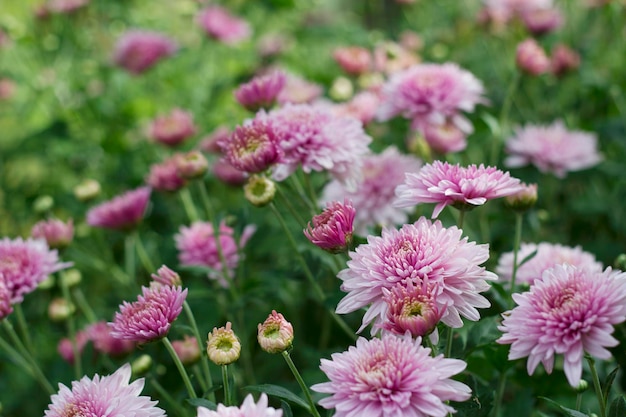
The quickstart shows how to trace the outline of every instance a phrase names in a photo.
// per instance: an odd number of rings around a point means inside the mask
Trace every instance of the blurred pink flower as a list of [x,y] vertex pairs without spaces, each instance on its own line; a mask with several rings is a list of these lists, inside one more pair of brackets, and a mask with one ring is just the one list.
[[522,71],[535,76],[543,74],[549,71],[550,67],[550,60],[542,47],[538,44],[536,40],[532,38],[529,38],[518,44],[516,52],[516,64]]
[[150,138],[157,142],[171,147],[179,145],[187,139],[195,134],[197,130],[193,120],[193,116],[191,113],[175,107],[169,114],[159,116],[153,120],[149,127],[148,134]]
[[426,124],[421,127],[421,130],[425,140],[433,151],[443,154],[458,152],[463,151],[467,146],[467,133],[462,130],[449,120],[447,120],[442,124]]
[[239,186],[245,183],[248,177],[247,173],[238,169],[224,159],[220,159],[213,164],[212,171],[214,176],[223,182],[229,185],[235,186]]
[[201,352],[200,347],[196,338],[188,335],[185,335],[183,340],[174,340],[171,342],[174,350],[176,354],[184,365],[191,365],[199,361],[203,352]]
[[155,32],[136,30],[132,30],[127,32],[117,41],[113,55],[113,60],[116,65],[123,68],[133,74],[138,75],[143,73],[155,65],[163,59],[174,54],[178,48],[177,44],[165,35]]
[[212,154],[221,154],[221,149],[218,144],[223,141],[228,139],[231,133],[231,129],[226,126],[219,126],[213,131],[207,135],[200,141],[199,148],[201,151]]
[[529,291],[521,294],[512,294],[517,306],[510,311],[504,313],[502,324],[498,327],[504,334],[496,342],[503,344],[511,344],[509,355],[510,361],[528,356],[527,367],[528,374],[532,374],[541,361],[548,374],[552,372],[556,355],[560,354],[564,355],[564,370],[569,384],[573,387],[578,386],[582,373],[582,361],[585,353],[601,359],[609,359],[612,354],[605,348],[617,346],[619,342],[611,334],[614,330],[613,326],[626,321],[626,273],[608,268],[603,272],[593,271],[568,265],[558,265],[543,272],[542,277],[535,280]]
[[183,153],[176,153],[173,157],[178,173],[182,178],[190,180],[201,178],[205,175],[208,169],[209,165],[207,158],[198,150],[193,150]]
[[73,381],[71,389],[59,383],[59,392],[51,396],[51,402],[44,414],[45,417],[66,417],[70,415],[100,415],[146,417],[158,417],[166,415],[164,410],[156,407],[157,401],[152,401],[148,396],[139,396],[144,386],[144,379],[141,378],[129,384],[131,376],[131,368],[129,364],[125,364],[111,375],[100,377],[97,373],[92,380],[85,376],[80,381]]
[[351,75],[359,75],[369,71],[372,69],[373,60],[371,52],[366,48],[355,46],[350,46],[348,47],[338,47],[333,52],[333,58],[345,72]]
[[119,312],[115,313],[114,321],[109,323],[111,327],[111,334],[114,338],[133,341],[140,343],[145,343],[165,337],[168,333],[172,324],[181,312],[183,303],[187,295],[187,289],[183,289],[179,286],[153,285],[149,287],[142,287],[142,293],[135,302],[129,304],[126,300],[119,307]]
[[513,168],[531,164],[535,166],[542,172],[551,173],[560,178],[564,178],[568,172],[583,170],[594,166],[603,160],[597,149],[597,138],[595,134],[582,131],[567,130],[562,121],[556,121],[550,125],[528,125],[517,129],[514,136],[508,139],[505,146],[505,150],[509,155],[504,162],[505,166]]
[[521,19],[528,30],[535,35],[540,35],[551,32],[559,28],[563,25],[564,18],[562,13],[557,8],[542,8],[540,9],[528,10],[521,13]]
[[212,5],[200,11],[197,17],[198,23],[208,36],[226,44],[235,44],[250,38],[251,34],[251,29],[248,23],[244,20],[230,14],[228,10],[216,5]]
[[[59,342],[57,346],[57,350],[60,356],[69,364],[73,364],[75,360],[75,355],[73,343],[71,339],[67,338],[62,338]],[[85,347],[89,340],[89,336],[87,332],[83,331],[77,331],[75,339],[76,349],[79,354],[83,351]]]
[[87,223],[92,226],[112,229],[125,230],[130,229],[137,225],[143,218],[150,197],[151,191],[150,187],[140,187],[117,196],[113,199],[100,204],[90,209],[87,213]]
[[99,352],[114,357],[124,356],[134,350],[135,346],[135,342],[131,340],[121,339],[116,338],[111,334],[112,328],[104,321],[99,321],[88,326],[85,330],[85,332],[93,343],[94,349]]
[[317,84],[313,83],[293,74],[286,74],[287,76],[285,85],[278,95],[277,99],[279,104],[284,105],[289,103],[294,104],[298,104],[311,103],[320,97],[323,93],[322,87]]
[[375,46],[373,53],[374,63],[374,70],[388,75],[392,75],[408,69],[418,64],[422,60],[415,53],[414,51],[396,42],[388,41],[380,42]]
[[350,248],[352,241],[353,225],[355,214],[355,209],[347,199],[343,204],[337,201],[327,203],[327,206],[321,214],[315,215],[304,231],[305,236],[314,244],[322,249],[331,253],[337,253],[346,252]]
[[461,360],[445,358],[441,355],[431,357],[431,349],[421,346],[421,338],[399,337],[386,333],[381,339],[375,338],[370,340],[360,337],[347,351],[333,354],[332,360],[322,359],[320,367],[330,381],[312,385],[311,390],[331,395],[320,400],[318,404],[327,409],[335,409],[335,417],[363,416],[372,417],[400,416],[407,417],[444,417],[456,411],[446,403],[452,401],[464,401],[470,398],[472,392],[468,386],[450,378],[466,369],[467,364]]
[[366,244],[362,244],[349,254],[348,267],[337,274],[342,281],[341,290],[348,293],[339,303],[336,310],[338,314],[347,314],[371,304],[364,316],[360,331],[375,319],[373,332],[386,320],[388,306],[384,299],[384,289],[391,291],[396,285],[415,286],[422,288],[423,281],[427,280],[428,290],[432,291],[436,301],[436,306],[443,314],[441,320],[450,327],[461,327],[463,323],[459,315],[473,321],[479,320],[480,316],[476,308],[489,308],[490,302],[479,293],[487,291],[490,287],[486,280],[496,280],[497,276],[479,265],[487,261],[489,254],[488,245],[478,245],[462,237],[462,231],[456,227],[445,229],[439,221],[433,223],[422,216],[416,223],[403,225],[401,229],[383,229],[381,237],[370,235]]
[[236,99],[242,106],[251,111],[255,111],[262,108],[269,109],[275,102],[280,92],[286,84],[286,75],[281,71],[276,70],[264,75],[258,76],[246,83],[240,85],[234,93]]
[[397,207],[406,207],[424,203],[437,203],[431,217],[436,218],[447,205],[451,205],[461,210],[466,210],[484,204],[489,200],[502,197],[516,193],[523,188],[519,179],[511,177],[508,172],[503,172],[494,167],[490,167],[471,165],[465,168],[458,165],[451,165],[447,162],[435,161],[431,164],[426,164],[416,173],[410,172],[406,174],[404,183],[398,186],[395,191],[397,198],[393,204]]
[[557,44],[552,51],[551,62],[551,72],[556,75],[560,76],[579,67],[580,63],[580,55],[565,44]]
[[197,410],[197,417],[282,417],[283,413],[283,409],[275,409],[271,407],[268,407],[268,399],[266,393],[261,393],[258,403],[255,403],[252,395],[248,394],[240,407],[232,406],[226,406],[220,403],[215,411],[209,409],[201,406]]
[[381,99],[379,95],[373,92],[367,91],[361,91],[352,97],[350,101],[338,104],[333,107],[333,111],[336,115],[353,117],[361,121],[365,126],[375,119],[376,112],[381,102]]
[[167,159],[161,163],[151,164],[150,171],[146,178],[146,182],[153,190],[168,192],[175,192],[185,187],[188,181],[180,176],[176,159],[172,157]]
[[45,5],[46,9],[51,13],[66,14],[72,13],[80,9],[89,4],[90,0],[48,0]]
[[12,79],[8,78],[0,78],[0,101],[7,100],[13,97],[17,89],[16,83]]
[[57,219],[51,219],[38,222],[31,228],[31,237],[38,239],[45,239],[50,248],[62,248],[68,246],[73,239],[74,231],[73,222],[71,218],[67,223]]

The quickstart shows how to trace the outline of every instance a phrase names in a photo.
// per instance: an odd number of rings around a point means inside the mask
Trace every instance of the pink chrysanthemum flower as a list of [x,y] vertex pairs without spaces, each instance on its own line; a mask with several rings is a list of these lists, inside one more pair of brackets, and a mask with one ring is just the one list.
[[[602,264],[598,262],[593,254],[582,250],[581,246],[571,247],[546,242],[542,242],[538,244],[530,243],[522,243],[518,253],[518,263],[536,251],[536,254],[529,260],[519,267],[516,273],[516,282],[532,285],[534,281],[542,277],[544,271],[560,264],[569,264],[576,267],[588,269],[595,272],[600,272],[603,268]],[[496,268],[496,272],[501,280],[510,281],[512,276],[514,252],[509,252],[501,255]]]
[[177,146],[196,133],[197,129],[194,123],[192,114],[179,108],[175,108],[170,113],[159,116],[153,121],[149,127],[148,132],[149,137],[155,141],[171,147]]
[[489,200],[502,197],[516,193],[523,188],[519,179],[511,177],[508,172],[503,172],[494,167],[490,167],[471,165],[465,168],[458,165],[451,165],[447,162],[435,161],[431,164],[426,164],[416,173],[406,173],[405,182],[397,187],[395,191],[397,198],[393,204],[397,207],[406,207],[424,203],[437,203],[431,217],[436,218],[447,205],[451,205],[461,210],[467,210],[485,203]]
[[151,275],[152,279],[156,282],[162,285],[174,286],[178,286],[182,285],[182,281],[180,275],[165,265],[162,265],[157,271],[157,273]]
[[198,407],[197,412],[197,417],[282,417],[283,409],[275,409],[271,407],[268,407],[268,399],[266,393],[261,393],[258,403],[255,403],[252,395],[248,394],[240,407],[232,406],[226,406],[222,404],[218,404],[215,411],[202,407]]
[[285,85],[277,97],[278,103],[282,105],[289,104],[300,104],[311,103],[320,97],[323,93],[322,87],[314,83],[293,74],[287,74],[287,77]]
[[20,303],[23,299],[24,295],[33,291],[39,283],[45,280],[50,274],[72,266],[72,263],[64,263],[60,262],[57,251],[49,249],[44,239],[30,239],[24,240],[22,238],[10,239],[6,237],[0,240],[0,277],[9,291],[11,304]]
[[269,109],[275,102],[278,95],[285,85],[286,81],[286,75],[281,71],[273,71],[268,74],[255,77],[247,83],[240,85],[234,93],[236,99],[242,106],[251,111],[255,111],[262,108]]
[[471,133],[472,127],[460,112],[472,112],[477,104],[485,102],[483,96],[484,88],[481,82],[472,74],[453,63],[443,64],[418,64],[394,75],[383,88],[383,101],[378,112],[378,120],[385,121],[399,115],[412,120],[414,129],[419,129],[424,125],[442,125],[448,120],[466,133]]
[[151,187],[140,187],[120,195],[109,201],[100,204],[90,209],[87,214],[87,223],[92,226],[110,229],[126,230],[134,227],[142,220],[148,204],[151,192]]
[[123,68],[133,74],[138,75],[146,71],[163,59],[175,53],[178,47],[176,43],[165,35],[154,32],[137,30],[133,30],[125,33],[118,41],[115,47],[113,60],[116,65]]
[[348,417],[361,415],[371,417],[401,416],[406,417],[443,417],[456,411],[445,402],[449,401],[463,402],[471,397],[471,391],[468,386],[450,378],[466,369],[467,364],[461,360],[445,358],[442,354],[435,357],[430,356],[431,350],[420,345],[422,338],[400,337],[385,333],[381,339],[376,338],[369,341],[360,336],[355,345],[344,352],[331,354],[332,360],[322,359],[320,368],[331,381],[312,385],[314,391],[331,394],[318,402],[326,409],[335,409],[335,417]]
[[428,280],[428,287],[436,298],[437,308],[444,312],[441,321],[452,327],[462,327],[461,315],[475,322],[481,317],[476,309],[489,307],[490,303],[479,293],[487,291],[490,287],[486,280],[497,280],[496,275],[478,266],[488,260],[489,254],[488,245],[477,245],[466,238],[462,238],[462,231],[456,227],[444,228],[439,220],[434,223],[422,216],[416,223],[404,225],[401,229],[383,229],[381,237],[369,235],[367,243],[357,247],[355,251],[349,253],[351,260],[347,262],[348,268],[339,272],[337,276],[343,281],[341,289],[348,293],[339,303],[336,310],[338,314],[347,314],[371,304],[363,319],[363,323],[359,331],[363,330],[369,323],[375,320],[374,330],[385,320],[388,307],[384,299],[384,289],[391,290],[399,284],[421,286],[424,280]]
[[112,328],[104,321],[99,321],[88,326],[85,331],[89,338],[93,343],[94,350],[101,353],[115,357],[123,356],[134,350],[135,346],[135,342],[131,340],[121,339],[116,338],[111,334]]
[[88,416],[122,416],[145,417],[156,417],[165,416],[165,411],[156,407],[157,401],[152,401],[148,396],[139,396],[144,386],[144,379],[142,378],[130,383],[131,373],[131,368],[129,364],[125,364],[111,375],[100,377],[97,373],[92,380],[85,376],[79,381],[73,381],[71,389],[63,384],[59,384],[59,392],[51,396],[51,403],[43,415],[47,417]]
[[307,223],[307,227],[304,231],[305,236],[314,244],[322,249],[331,253],[339,253],[347,251],[352,243],[353,225],[355,214],[355,210],[351,203],[346,200],[343,204],[337,201],[328,203],[326,209],[320,214],[313,217],[312,222]]
[[200,11],[197,17],[198,23],[208,36],[226,44],[235,44],[248,39],[251,35],[251,29],[248,23],[244,20],[234,16],[225,9],[216,5],[212,5]]
[[114,321],[110,323],[112,336],[119,339],[129,340],[141,343],[149,342],[164,337],[168,334],[172,323],[182,311],[182,306],[187,294],[187,289],[182,290],[180,286],[153,285],[149,287],[142,287],[142,295],[138,295],[138,300],[132,303],[124,302],[120,307],[120,311],[115,313]]
[[529,125],[517,129],[514,136],[507,140],[505,151],[509,154],[504,163],[508,167],[518,167],[530,164],[535,165],[541,172],[551,173],[560,178],[565,177],[567,172],[583,170],[592,167],[602,161],[602,156],[597,149],[597,138],[595,134],[583,131],[567,130],[562,121],[557,121],[550,125]]
[[146,183],[153,189],[164,192],[175,192],[185,187],[187,183],[186,179],[180,176],[177,162],[175,158],[167,158],[165,161],[151,165],[149,173],[146,178]]
[[8,316],[13,310],[11,299],[11,292],[7,284],[4,279],[3,275],[0,272],[0,320],[1,320]]
[[614,330],[613,326],[626,320],[626,273],[607,268],[603,273],[569,265],[557,265],[553,268],[546,270],[540,279],[536,280],[528,292],[520,294],[512,294],[517,306],[510,311],[503,314],[504,319],[499,329],[505,334],[496,341],[502,344],[511,344],[509,355],[510,360],[528,357],[527,368],[529,375],[533,373],[540,361],[549,374],[553,370],[555,355],[562,354],[564,358],[564,370],[570,386],[576,387],[581,379],[583,357],[585,353],[601,359],[608,359],[612,356],[606,348],[618,345],[618,341],[610,335]]
[[305,173],[313,171],[328,171],[337,179],[345,183],[348,187],[353,188],[360,178],[362,158],[370,152],[368,146],[372,139],[364,132],[362,124],[355,118],[335,116],[329,109],[303,104],[298,105],[287,105],[282,108],[270,112],[268,116],[274,124],[284,155],[274,171],[274,179],[283,180],[288,176],[300,165]]
[[405,223],[412,208],[396,208],[392,204],[396,197],[394,191],[395,187],[403,183],[406,172],[417,172],[423,164],[420,159],[410,155],[403,155],[394,147],[388,147],[380,154],[372,154],[363,158],[362,179],[358,184],[356,190],[352,191],[347,190],[343,184],[336,180],[331,181],[325,186],[320,201],[325,202],[346,198],[350,200],[356,211],[354,223],[356,233],[360,235],[367,235],[369,226],[393,226]]
[[522,71],[535,76],[543,74],[550,70],[551,63],[549,58],[543,49],[534,38],[529,38],[518,44],[516,52],[516,64]]
[[67,223],[57,219],[48,219],[50,220],[40,221],[34,225],[31,230],[31,237],[38,239],[45,239],[49,247],[54,248],[62,248],[68,246],[73,239],[74,231],[73,221],[70,219]]

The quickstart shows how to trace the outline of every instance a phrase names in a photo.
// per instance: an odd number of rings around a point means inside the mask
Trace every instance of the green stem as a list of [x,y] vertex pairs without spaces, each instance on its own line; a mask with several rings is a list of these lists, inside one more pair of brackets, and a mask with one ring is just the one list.
[[135,235],[134,241],[135,239],[136,249],[138,254],[141,262],[148,273],[152,273],[156,271],[156,269],[149,256],[143,244],[139,234],[136,230]]
[[513,266],[509,298],[509,308],[513,308],[514,301],[512,297],[515,291],[516,276],[518,269],[518,259],[519,249],[521,241],[522,228],[523,222],[523,217],[522,213],[516,213],[515,230],[514,244],[513,251]]
[[[73,359],[73,364],[75,375],[75,379],[78,380],[83,376],[82,367],[81,352],[79,348],[76,333],[76,324],[73,313],[71,313],[66,321],[68,332],[74,358]],[[68,305],[69,307],[73,304],[67,283],[65,279],[60,278],[58,281],[62,291],[63,297]]]
[[228,365],[222,365],[222,374],[224,393],[224,405],[229,406],[233,405],[232,404],[232,395],[231,388],[229,382],[228,369]]
[[451,357],[452,348],[453,334],[453,329],[452,327],[448,327],[446,343],[445,356],[449,358]]
[[463,227],[465,214],[465,210],[461,209],[460,211],[459,209],[459,216],[457,221],[457,225],[459,229],[462,229]]
[[499,117],[499,131],[495,138],[492,139],[492,145],[490,158],[490,165],[496,165],[498,158],[501,146],[505,139],[505,137],[508,133],[508,118],[514,95],[520,80],[520,71],[515,71],[513,78],[509,84]]
[[600,408],[600,417],[606,417],[606,403],[604,397],[596,368],[594,359],[590,356],[586,355],[590,368],[592,376],[594,387],[597,397]]
[[10,359],[13,362],[22,369],[26,370],[50,395],[54,394],[52,387],[45,378],[43,379],[39,378],[39,374],[35,371],[28,361],[24,358],[2,338],[0,338],[0,348],[3,349]]
[[186,186],[179,191],[179,195],[182,201],[184,209],[190,221],[191,222],[195,222],[199,220],[199,216],[196,209],[195,205],[193,203],[189,189]]
[[175,410],[177,415],[181,417],[185,417],[187,415],[183,407],[179,403],[179,402],[175,400],[159,382],[154,378],[150,378],[150,382],[153,387],[157,392],[161,398],[165,399]]
[[[203,393],[202,397],[204,397],[204,394],[208,391],[209,387],[207,384],[202,371],[198,365],[197,366],[197,363],[192,366],[193,371],[193,375],[195,375],[199,383]],[[201,355],[204,356],[206,355]]]
[[199,191],[201,198],[202,203],[204,207],[207,217],[207,219],[211,220],[215,217],[210,199],[206,190],[205,183],[201,180],[197,180],[197,187]]
[[194,390],[188,375],[182,363],[176,353],[171,343],[167,337],[164,337],[162,340],[165,346],[173,360],[182,378],[188,392],[190,398],[194,399],[198,397],[197,396]]
[[578,393],[577,396],[576,401],[575,410],[580,411],[582,403],[582,399],[583,395],[582,393]]
[[493,410],[493,417],[499,417],[500,411],[501,406],[507,379],[506,370],[501,372],[499,380],[498,387],[496,394],[495,404]]
[[308,388],[296,367],[289,355],[288,351],[283,351],[282,355],[301,388],[305,396],[310,408],[310,413],[315,417],[321,417],[312,398],[310,392]]
[[21,336],[28,351],[32,356],[35,352],[30,334],[28,330],[28,326],[24,315],[22,307],[20,303],[14,305],[14,310],[17,321],[18,329]]
[[77,304],[90,323],[94,323],[98,321],[98,319],[96,315],[87,301],[82,291],[79,287],[72,288],[72,294]]
[[127,284],[135,283],[135,271],[136,267],[135,262],[135,246],[134,241],[135,233],[129,233],[125,239],[125,270],[128,281]]
[[[186,299],[183,303],[183,308],[184,310],[200,349],[201,355],[201,364],[203,371],[205,377],[208,384],[208,388],[212,387],[213,384],[208,362],[208,358],[206,354],[204,354],[204,349],[202,339],[195,318],[191,309]],[[209,400],[215,402],[215,395],[213,391],[209,394]]]

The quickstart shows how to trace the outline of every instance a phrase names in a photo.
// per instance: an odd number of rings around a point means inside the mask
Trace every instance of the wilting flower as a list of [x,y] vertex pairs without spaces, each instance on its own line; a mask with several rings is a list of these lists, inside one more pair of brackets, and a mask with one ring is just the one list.
[[150,125],[148,135],[155,141],[171,147],[176,146],[195,134],[197,129],[193,121],[193,116],[191,113],[175,107],[169,114],[158,116]]
[[191,365],[199,361],[202,353],[200,347],[196,338],[188,335],[185,335],[183,340],[174,340],[171,342],[174,350],[176,354],[181,361],[185,365]]
[[395,187],[403,183],[406,172],[417,172],[422,165],[421,161],[414,156],[401,154],[395,147],[389,146],[380,154],[373,154],[363,157],[362,179],[358,184],[356,190],[350,191],[340,182],[336,180],[331,181],[325,186],[321,198],[322,202],[336,201],[345,198],[351,201],[356,212],[354,222],[355,233],[362,235],[367,235],[368,226],[391,226],[406,223],[408,217],[408,213],[413,208],[396,208],[391,204],[395,199]]
[[340,47],[335,49],[332,56],[345,72],[352,75],[358,75],[366,72],[370,70],[372,66],[372,55],[370,51],[364,48],[356,46],[352,46],[348,47]]
[[24,295],[33,291],[39,283],[43,281],[51,274],[71,266],[73,263],[63,263],[59,261],[57,250],[50,250],[43,239],[30,239],[24,240],[22,238],[10,239],[6,237],[0,240],[0,278],[6,286],[10,294],[10,304],[22,302]]
[[178,47],[176,43],[165,35],[154,32],[137,30],[133,30],[125,33],[116,43],[113,59],[114,63],[135,75],[141,74],[152,67],[161,60],[175,53]]
[[[518,263],[525,259],[536,251],[536,254],[517,269],[516,274],[516,282],[532,285],[534,281],[542,277],[543,273],[547,270],[559,264],[568,264],[580,268],[585,268],[595,272],[600,272],[603,268],[602,264],[598,262],[593,254],[582,250],[580,246],[572,247],[546,242],[542,242],[538,244],[532,243],[522,243],[518,252]],[[514,253],[510,252],[501,255],[495,270],[501,280],[510,281],[512,276]]]
[[187,183],[186,179],[180,176],[176,159],[172,157],[167,159],[161,163],[152,164],[148,175],[146,178],[146,183],[154,190],[166,192],[175,192],[185,187]]
[[320,214],[313,217],[312,222],[307,223],[307,227],[304,231],[305,236],[314,244],[322,249],[331,253],[340,253],[348,250],[352,242],[353,224],[355,216],[355,209],[349,201],[342,203],[336,201],[328,203],[326,209]]
[[88,326],[85,331],[89,339],[93,342],[93,346],[95,350],[101,353],[115,357],[116,357],[125,355],[135,349],[135,342],[131,340],[115,338],[111,333],[113,329],[104,321],[99,321]]
[[467,364],[461,360],[445,358],[442,354],[435,357],[430,356],[431,350],[420,345],[422,338],[399,337],[386,333],[381,339],[375,338],[369,341],[360,336],[355,345],[344,352],[332,354],[332,360],[322,359],[320,369],[329,377],[329,382],[316,384],[311,387],[314,391],[331,394],[318,402],[321,406],[328,409],[335,408],[335,417],[345,417],[357,415],[372,417],[401,416],[406,417],[443,417],[456,411],[446,401],[464,401],[470,398],[471,391],[468,386],[450,378],[464,370]]
[[519,44],[516,51],[516,62],[518,67],[525,72],[531,75],[538,75],[543,74],[549,71],[551,63],[546,53],[536,40],[529,38]]
[[131,229],[141,221],[144,215],[149,199],[151,192],[151,187],[140,187],[120,195],[109,201],[100,204],[90,209],[87,214],[87,223],[92,226],[105,228],[122,230]]
[[181,312],[183,303],[187,295],[187,289],[182,290],[180,286],[153,285],[149,287],[142,287],[142,295],[138,295],[138,300],[132,303],[125,301],[120,306],[120,311],[115,313],[114,321],[108,324],[112,327],[111,335],[116,338],[144,343],[165,337],[168,333],[172,324]]
[[73,364],[75,360],[75,356],[74,345],[75,343],[76,352],[80,354],[84,349],[89,340],[89,336],[87,332],[83,331],[78,331],[75,335],[74,343],[70,338],[64,338],[60,340],[57,346],[57,350],[61,357],[69,364]]
[[363,318],[363,323],[359,331],[363,330],[369,323],[375,320],[374,331],[386,318],[388,306],[384,299],[384,289],[391,290],[399,284],[407,286],[411,285],[422,288],[422,283],[427,279],[427,285],[435,297],[437,308],[444,312],[441,321],[452,327],[462,327],[461,315],[475,322],[481,317],[475,308],[485,308],[490,305],[487,299],[478,293],[487,291],[490,287],[486,280],[496,280],[496,275],[478,266],[488,260],[489,254],[488,245],[477,245],[466,238],[461,238],[463,231],[455,227],[445,229],[439,221],[433,223],[422,216],[416,223],[403,225],[401,229],[383,229],[381,237],[369,235],[368,242],[357,247],[355,251],[349,253],[351,260],[347,262],[348,267],[337,274],[342,281],[341,290],[348,293],[339,303],[336,310],[338,314],[347,314],[371,304]]
[[280,353],[290,348],[293,342],[294,336],[293,327],[291,323],[286,320],[282,314],[273,310],[272,312],[263,323],[258,325],[258,330],[257,339],[259,344],[263,350],[269,353]]
[[232,15],[225,9],[219,6],[213,5],[201,10],[197,17],[198,23],[208,36],[226,44],[235,44],[247,39],[251,36],[251,30],[249,24],[244,20]]
[[31,237],[38,239],[45,239],[50,248],[62,248],[68,246],[73,239],[74,231],[73,221],[70,219],[67,223],[57,219],[48,219],[50,220],[40,221],[34,225],[31,231]]
[[232,363],[239,359],[241,348],[240,342],[231,327],[231,323],[228,321],[224,327],[214,328],[213,331],[208,334],[207,347],[207,353],[210,360],[217,365],[227,365]]
[[572,171],[577,171],[589,168],[601,162],[602,158],[597,149],[597,138],[595,134],[583,131],[567,130],[562,121],[556,121],[550,125],[545,126],[539,125],[529,125],[517,129],[514,136],[507,140],[505,150],[510,156],[505,159],[504,164],[508,167],[518,167],[530,164],[534,165],[542,172],[551,173],[560,178],[565,177],[566,173]]
[[151,276],[154,281],[162,285],[173,286],[178,286],[182,285],[182,281],[179,274],[174,271],[165,265],[163,265],[157,270],[157,274],[152,274]]
[[614,330],[613,326],[626,320],[626,273],[608,268],[603,272],[593,271],[568,265],[557,265],[543,273],[542,277],[536,280],[527,293],[513,294],[513,298],[517,305],[514,309],[503,314],[504,319],[499,329],[505,334],[496,341],[502,344],[511,344],[509,355],[510,361],[528,356],[527,367],[528,373],[532,374],[540,361],[548,373],[552,372],[556,355],[564,355],[564,370],[569,384],[573,387],[577,386],[581,378],[583,357],[585,353],[601,359],[608,359],[612,356],[606,348],[617,346],[619,342],[611,334]]
[[274,71],[270,73],[256,77],[247,83],[240,85],[234,93],[236,100],[244,107],[249,110],[254,111],[262,108],[269,109],[275,102],[278,95],[285,85],[286,81],[286,75],[280,71]]
[[289,103],[294,104],[298,104],[311,103],[322,95],[323,91],[322,87],[293,74],[287,74],[286,82],[285,85],[277,97],[279,104],[284,105]]
[[508,172],[503,172],[494,167],[490,167],[471,165],[467,167],[462,167],[457,164],[452,166],[447,162],[435,161],[431,164],[426,164],[416,173],[406,173],[405,182],[396,188],[396,194],[397,198],[394,204],[398,207],[405,207],[425,203],[437,203],[432,215],[433,219],[438,216],[445,206],[450,205],[462,210],[467,210],[476,206],[482,205],[489,200],[502,197],[516,193],[522,189],[519,179],[511,177]]
[[100,377],[97,373],[92,380],[85,375],[80,381],[73,381],[71,389],[63,384],[59,384],[59,392],[51,396],[51,403],[43,415],[47,417],[61,417],[87,415],[100,415],[144,417],[156,417],[165,416],[165,411],[156,407],[157,401],[152,401],[148,396],[139,396],[144,386],[144,378],[139,379],[129,384],[131,376],[131,368],[129,364],[125,364],[111,375]]
[[266,393],[261,393],[258,403],[255,403],[252,395],[248,393],[241,407],[231,406],[226,406],[222,404],[218,404],[215,411],[202,407],[198,407],[197,412],[197,417],[282,417],[283,411],[282,409],[275,409],[271,407],[268,407],[268,399]]

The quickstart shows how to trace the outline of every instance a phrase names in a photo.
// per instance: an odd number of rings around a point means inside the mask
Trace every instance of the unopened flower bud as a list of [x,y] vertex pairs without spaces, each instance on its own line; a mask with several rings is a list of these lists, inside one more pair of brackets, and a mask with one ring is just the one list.
[[578,384],[575,388],[575,390],[577,393],[581,393],[587,390],[589,386],[588,382],[585,380],[581,379]]
[[73,239],[74,231],[73,223],[71,219],[66,223],[57,219],[51,219],[39,222],[34,225],[31,231],[31,236],[35,238],[45,239],[50,248],[58,249],[67,247]]
[[326,209],[320,214],[313,217],[312,222],[307,223],[307,228],[303,231],[306,237],[315,245],[328,252],[335,254],[345,252],[348,250],[352,242],[354,220],[356,212],[352,204],[347,201],[343,203],[337,202],[329,202]]
[[172,346],[178,357],[184,365],[191,365],[199,361],[201,355],[201,351],[196,338],[186,335],[183,340],[176,340],[172,341]]
[[269,204],[273,199],[276,191],[276,187],[273,181],[267,177],[254,175],[255,176],[250,177],[244,187],[244,194],[247,200],[254,205],[260,207]]
[[179,274],[167,267],[167,266],[163,265],[157,270],[157,274],[152,274],[151,276],[153,280],[163,285],[172,286],[182,286],[182,281]]
[[291,324],[285,319],[283,315],[273,310],[264,323],[258,325],[258,333],[257,337],[259,344],[263,350],[269,353],[280,353],[290,348],[292,345],[294,337],[293,328]]
[[44,213],[48,211],[53,207],[54,203],[54,201],[52,197],[48,195],[38,197],[34,202],[33,205],[33,210],[38,213]]
[[55,280],[54,275],[48,275],[45,279],[38,284],[38,288],[42,290],[46,290],[51,288],[55,285]]
[[69,288],[74,286],[80,283],[82,279],[81,272],[77,269],[73,268],[67,270],[61,271],[59,275],[63,285],[67,286]]
[[195,179],[204,176],[208,169],[208,162],[205,156],[199,151],[191,151],[184,154],[180,154],[175,157],[176,165],[179,174],[182,178],[189,179]]
[[522,183],[523,189],[514,194],[505,197],[504,201],[506,206],[510,208],[515,211],[522,212],[526,211],[534,206],[537,200],[537,184],[526,184]]
[[212,332],[208,334],[207,347],[207,353],[210,360],[217,365],[227,365],[237,361],[240,355],[241,347],[239,340],[231,328],[231,323],[227,322],[225,326],[220,328],[214,328]]
[[131,369],[133,377],[138,377],[146,374],[150,369],[152,367],[153,361],[150,355],[146,354],[143,354],[140,356],[131,363]]
[[81,183],[74,187],[73,191],[75,196],[78,200],[83,202],[91,200],[98,196],[100,194],[101,188],[100,184],[98,181],[91,179],[85,179]]
[[621,253],[623,254],[618,255],[614,262],[614,267],[622,271],[626,271],[626,253]]
[[75,308],[73,304],[69,302],[64,298],[54,298],[48,306],[48,315],[51,320],[57,322],[65,321],[67,319],[75,312]]
[[516,55],[516,61],[518,68],[531,75],[539,75],[547,72],[551,66],[550,60],[545,52],[539,44],[534,39],[530,38],[518,44]]
[[337,77],[334,81],[329,91],[329,95],[333,100],[343,101],[347,100],[353,96],[354,92],[354,88],[352,82],[348,78],[344,77]]

